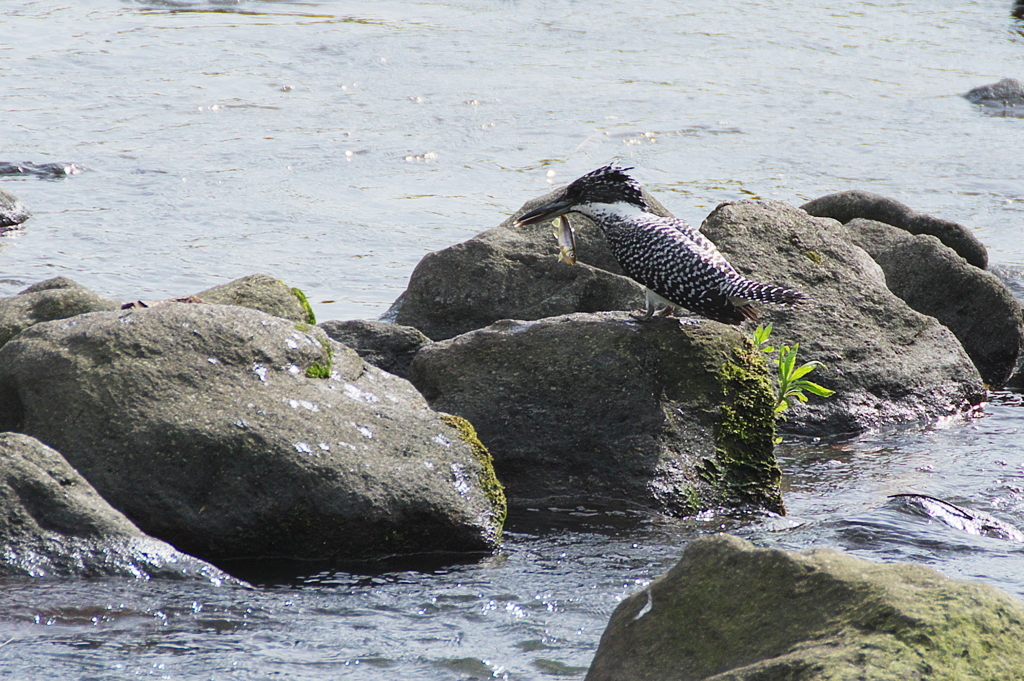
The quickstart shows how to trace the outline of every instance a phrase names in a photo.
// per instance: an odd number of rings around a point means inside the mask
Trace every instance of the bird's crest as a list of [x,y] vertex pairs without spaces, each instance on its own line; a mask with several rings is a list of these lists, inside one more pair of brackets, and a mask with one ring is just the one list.
[[601,167],[577,179],[566,188],[566,197],[574,204],[610,204],[625,202],[647,210],[648,206],[643,198],[641,186],[625,172],[632,167],[621,167],[615,162]]

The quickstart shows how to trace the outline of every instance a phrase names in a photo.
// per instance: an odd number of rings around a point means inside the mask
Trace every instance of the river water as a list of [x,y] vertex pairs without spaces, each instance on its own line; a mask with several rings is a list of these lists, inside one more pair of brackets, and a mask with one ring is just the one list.
[[[988,247],[995,265],[1024,266],[1024,119],[975,108],[959,96],[970,88],[1024,74],[1024,21],[1012,18],[1010,0],[861,3],[655,0],[645,3],[506,0],[327,2],[233,0],[7,0],[0,5],[0,162],[63,163],[72,173],[57,179],[25,174],[0,179],[35,215],[24,227],[0,236],[0,296],[61,274],[117,300],[152,299],[191,293],[252,273],[267,272],[307,291],[319,319],[377,318],[400,293],[419,258],[496,225],[527,200],[614,158],[636,166],[636,176],[679,216],[697,223],[720,201],[769,197],[798,204],[829,192],[860,188],[896,198],[918,210],[966,224]],[[615,604],[674,564],[687,540],[725,528],[766,546],[837,546],[871,559],[920,561],[956,578],[981,579],[1024,597],[1024,552],[1019,544],[975,536],[895,510],[885,498],[904,491],[931,494],[1024,526],[1024,407],[1019,394],[999,392],[979,419],[871,434],[840,444],[788,443],[780,446],[788,517],[702,518],[682,522],[597,508],[517,510],[502,552],[479,562],[435,571],[366,575],[327,573],[261,583],[253,590],[169,582],[9,580],[0,584],[0,678],[325,679],[581,679]]]

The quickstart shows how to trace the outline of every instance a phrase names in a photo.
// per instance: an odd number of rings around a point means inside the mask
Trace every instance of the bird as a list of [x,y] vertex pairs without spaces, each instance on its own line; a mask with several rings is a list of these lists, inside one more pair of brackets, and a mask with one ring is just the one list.
[[634,168],[611,163],[579,177],[548,202],[520,216],[515,223],[518,227],[554,219],[569,213],[578,213],[592,220],[601,230],[614,257],[626,275],[646,288],[646,310],[640,321],[649,321],[657,310],[669,317],[683,308],[712,320],[735,325],[758,317],[754,302],[793,306],[806,299],[802,292],[753,281],[743,276],[729,263],[712,242],[697,229],[680,219],[656,215],[644,198],[641,186],[626,172]]

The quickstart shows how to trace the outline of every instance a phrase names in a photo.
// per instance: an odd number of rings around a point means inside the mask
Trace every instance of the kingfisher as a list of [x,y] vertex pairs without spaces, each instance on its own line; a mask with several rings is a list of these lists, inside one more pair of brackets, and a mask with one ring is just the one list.
[[757,318],[757,311],[752,302],[760,302],[792,306],[806,298],[802,292],[755,282],[738,273],[706,236],[683,220],[655,215],[644,198],[641,186],[625,172],[633,169],[612,163],[586,174],[569,184],[551,201],[520,216],[516,222],[517,226],[530,225],[576,212],[592,220],[601,230],[616,260],[626,275],[646,288],[646,310],[640,321],[648,321],[656,311],[670,317],[682,308],[719,322],[737,324]]

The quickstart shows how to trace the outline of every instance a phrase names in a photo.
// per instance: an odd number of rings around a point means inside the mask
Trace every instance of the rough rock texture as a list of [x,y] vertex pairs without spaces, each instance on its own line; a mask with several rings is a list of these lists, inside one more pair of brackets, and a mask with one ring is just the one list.
[[22,223],[30,217],[30,214],[20,200],[12,194],[0,188],[0,232],[3,228],[14,226]]
[[234,580],[210,564],[181,553],[166,543],[145,535],[123,515],[108,504],[83,477],[76,472],[59,453],[31,437],[14,433],[0,433],[0,575],[105,577],[120,576],[143,578],[189,578],[207,580],[219,583]]
[[259,310],[271,315],[306,324],[316,324],[313,313],[301,291],[290,287],[281,280],[266,274],[255,274],[194,294],[204,302],[225,305],[235,305]]
[[815,371],[809,378],[837,392],[829,399],[814,398],[787,411],[788,419],[779,425],[789,432],[828,437],[896,423],[959,414],[986,399],[982,378],[954,335],[933,318],[916,312],[888,289],[883,271],[864,250],[847,242],[845,229],[834,220],[810,217],[803,211],[777,201],[744,201],[720,205],[705,221],[702,229],[740,272],[756,280],[804,291],[809,299],[796,310],[761,307],[762,320],[774,322],[773,344],[800,342],[799,361],[821,360],[828,368]]
[[318,325],[329,337],[355,350],[363,360],[387,372],[406,378],[412,359],[422,346],[432,341],[416,328],[386,322],[354,320],[346,321],[331,320]]
[[93,311],[118,309],[121,305],[116,301],[102,297],[88,289],[65,277],[57,277],[32,285],[14,296],[0,298],[0,346],[25,329],[37,323],[71,317]]
[[[388,321],[417,328],[434,340],[447,339],[506,318],[532,320],[572,313],[644,308],[644,288],[623,275],[598,228],[589,220],[576,214],[569,217],[576,234],[578,263],[574,266],[557,260],[558,251],[550,222],[516,228],[515,218],[552,198],[555,192],[529,202],[498,227],[480,234],[466,242],[426,255],[414,270],[407,289],[384,317]],[[645,194],[647,199],[659,214],[669,214],[653,198]]]
[[958,223],[918,213],[902,203],[880,195],[858,190],[851,190],[828,195],[804,204],[801,208],[812,216],[833,218],[844,224],[856,218],[862,218],[885,223],[914,234],[930,234],[955,251],[972,265],[985,270],[988,261],[987,250],[970,231]]
[[[1024,266],[1003,264],[994,264],[988,269],[998,277],[1007,287],[1018,302],[1022,307],[1022,316],[1024,316]],[[1015,372],[1006,383],[1005,387],[1017,390],[1024,390],[1024,353],[1018,359]]]
[[695,540],[685,550],[681,562],[642,591],[623,601],[613,614],[586,679],[590,681],[891,681],[895,679],[1016,679],[1024,667],[1024,604],[987,585],[952,580],[930,569],[910,564],[876,564],[829,549],[799,552],[759,549],[742,539],[721,535]]
[[884,223],[856,218],[845,225],[849,240],[866,251],[883,270],[888,288],[916,311],[936,318],[956,335],[986,383],[996,386],[1004,384],[1014,370],[1024,342],[1024,318],[1019,304],[1005,284],[995,275],[971,265],[931,235],[913,235]]
[[976,87],[964,94],[964,98],[974,104],[980,104],[984,107],[1024,107],[1024,84],[1015,78],[1005,78],[996,83]]
[[0,429],[28,433],[58,449],[97,490],[145,531],[211,561],[266,556],[342,563],[416,552],[492,550],[499,536],[504,502],[490,465],[463,437],[464,430],[433,413],[409,383],[366,364],[351,350],[328,339],[322,330],[242,307],[169,303],[158,307],[94,313],[33,326],[0,349]]
[[576,314],[530,322],[509,320],[422,348],[413,361],[409,376],[434,408],[469,418],[490,450],[512,504],[555,496],[566,503],[623,502],[679,515],[724,505],[747,504],[782,511],[779,476],[773,452],[773,405],[764,362],[737,328],[704,319],[681,326],[679,320],[658,318],[638,324],[626,313]]

